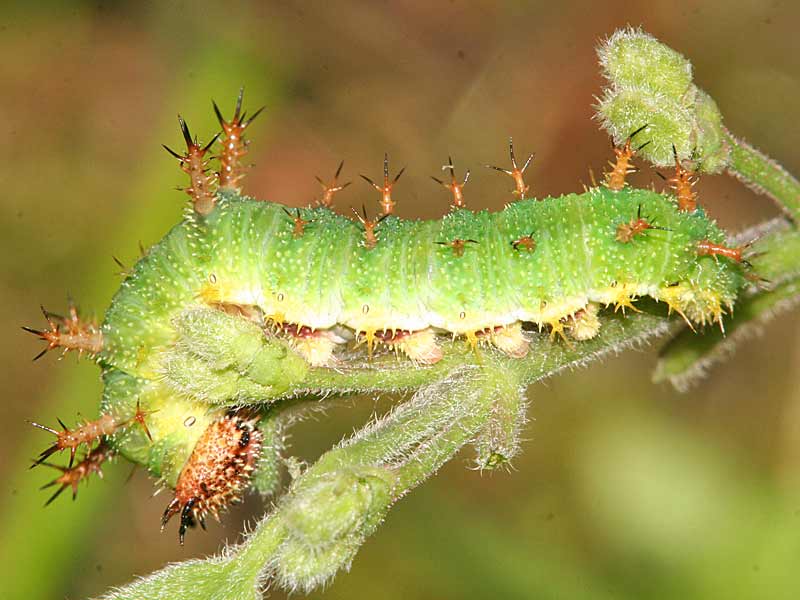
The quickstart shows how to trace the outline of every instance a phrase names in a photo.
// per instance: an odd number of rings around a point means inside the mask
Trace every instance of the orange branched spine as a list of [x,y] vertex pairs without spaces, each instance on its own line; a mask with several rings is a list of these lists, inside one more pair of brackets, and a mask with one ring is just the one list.
[[293,215],[289,210],[284,207],[283,211],[293,222],[293,237],[298,238],[302,237],[305,231],[305,226],[311,223],[313,220],[306,220],[302,218],[299,207],[296,209],[296,213]]
[[630,134],[622,148],[615,147],[613,148],[616,158],[615,162],[608,162],[613,169],[605,174],[605,184],[607,188],[613,191],[618,191],[624,188],[627,175],[636,171],[636,168],[632,166],[631,161],[636,152],[648,145],[650,141],[646,142],[634,150],[631,145],[632,139],[639,133],[648,127],[647,123]]
[[214,110],[222,130],[222,136],[220,140],[222,148],[218,157],[220,164],[220,169],[217,175],[220,189],[228,189],[241,192],[240,182],[244,176],[244,167],[241,163],[241,159],[247,154],[249,142],[243,138],[246,129],[262,111],[264,107],[259,108],[250,118],[246,120],[246,111],[242,113],[242,107],[244,88],[241,87],[237,100],[233,117],[230,121],[225,119],[216,103],[212,101]]
[[676,147],[672,146],[675,163],[675,175],[666,181],[675,192],[678,202],[678,210],[686,212],[693,212],[697,207],[697,193],[693,190],[693,186],[697,183],[697,178],[693,172],[683,167],[678,157]]
[[104,441],[87,453],[85,457],[72,467],[64,467],[45,462],[40,463],[59,470],[62,474],[52,481],[39,488],[44,489],[57,485],[61,487],[46,501],[45,506],[50,504],[66,489],[71,487],[73,501],[76,497],[79,483],[89,477],[94,473],[103,478],[101,467],[104,462],[114,456],[116,452]]
[[699,256],[713,256],[716,261],[718,256],[723,256],[735,262],[741,263],[748,267],[752,266],[744,257],[744,252],[752,243],[752,242],[739,247],[732,248],[714,243],[709,240],[700,240],[696,246],[696,251]]
[[443,170],[447,168],[450,172],[451,180],[449,184],[435,177],[431,176],[434,181],[451,191],[453,198],[452,208],[466,208],[463,193],[463,189],[470,177],[470,171],[467,169],[464,179],[462,183],[458,183],[456,179],[453,165],[452,158],[448,156],[448,164],[442,167]]
[[152,412],[142,410],[137,400],[136,413],[128,419],[120,420],[110,414],[105,414],[93,421],[88,421],[73,429],[69,429],[61,420],[57,419],[63,429],[59,431],[32,421],[33,426],[48,432],[56,436],[56,441],[41,453],[31,468],[41,464],[54,453],[69,449],[70,453],[69,467],[72,467],[77,449],[80,445],[85,444],[90,448],[94,441],[99,440],[113,434],[118,430],[134,423],[139,424],[143,429],[148,438],[152,441],[152,437],[145,423],[145,417]]
[[459,257],[463,256],[464,252],[466,248],[467,244],[478,244],[478,240],[468,239],[463,239],[457,238],[449,242],[445,241],[436,241],[435,243],[439,245],[450,247],[452,249],[454,256]]
[[207,145],[201,146],[196,138],[192,138],[187,124],[179,114],[178,118],[187,149],[185,155],[180,155],[164,144],[163,146],[170,154],[179,160],[181,169],[190,176],[190,186],[183,189],[192,199],[195,212],[201,215],[209,215],[216,203],[215,194],[216,175],[208,175],[208,161],[205,157],[211,146],[217,139],[220,134],[215,135]]
[[626,223],[620,223],[617,227],[615,240],[619,242],[624,243],[630,243],[637,236],[642,234],[648,230],[658,230],[667,231],[667,229],[662,227],[656,226],[654,222],[643,217],[641,213],[641,204],[637,212],[637,216]]
[[523,166],[519,168],[516,161],[513,145],[513,138],[509,137],[509,150],[512,166],[511,170],[505,169],[501,167],[490,165],[484,165],[488,168],[507,174],[513,178],[515,185],[515,189],[512,193],[520,197],[520,199],[524,199],[531,187],[525,183],[523,175],[525,171],[534,157],[534,154],[530,154]]
[[521,248],[529,252],[535,251],[536,247],[536,241],[533,236],[534,232],[528,234],[516,239],[511,242],[511,245],[515,251]]
[[69,306],[69,316],[65,317],[52,313],[41,307],[42,312],[49,326],[49,330],[38,330],[28,327],[23,327],[24,330],[37,336],[48,344],[33,360],[37,360],[50,350],[60,347],[64,349],[64,353],[74,350],[81,355],[85,352],[93,357],[103,349],[103,339],[102,332],[94,321],[84,321],[79,317],[76,306],[70,301]]
[[352,182],[349,181],[343,184],[338,184],[338,178],[343,167],[344,161],[341,161],[330,184],[326,184],[319,176],[315,176],[316,180],[319,182],[323,189],[323,196],[318,202],[319,205],[329,208],[333,207],[333,197],[335,193],[340,191],[349,186]]
[[366,207],[362,205],[363,216],[358,213],[355,208],[351,208],[357,219],[362,225],[364,229],[365,241],[364,240],[365,246],[368,250],[374,248],[377,244],[378,239],[375,230],[376,227],[389,215],[385,214],[376,220],[370,220],[367,216]]
[[362,174],[360,175],[363,179],[377,190],[382,195],[379,203],[381,207],[383,216],[389,215],[393,213],[396,203],[392,198],[392,189],[404,172],[405,166],[396,174],[393,180],[390,180],[389,173],[389,164],[388,153],[385,153],[383,167],[383,185],[379,185],[375,183],[368,177]]

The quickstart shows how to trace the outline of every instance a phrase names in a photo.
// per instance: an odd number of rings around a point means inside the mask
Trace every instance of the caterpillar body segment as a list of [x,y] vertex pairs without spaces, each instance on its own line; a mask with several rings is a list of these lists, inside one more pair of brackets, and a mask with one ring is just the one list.
[[105,345],[99,361],[127,372],[154,378],[158,373],[148,361],[156,352],[172,345],[177,335],[169,318],[198,303],[198,293],[209,274],[203,275],[201,254],[209,251],[202,237],[202,229],[197,216],[189,211],[182,223],[176,226],[158,243],[152,247],[132,268],[129,274],[122,283],[106,313],[101,329],[104,336],[110,336],[113,341]]
[[[500,212],[455,210],[438,221],[416,221],[387,216],[376,227],[375,246],[364,245],[362,226],[325,208],[306,209],[303,218],[314,221],[314,231],[298,237],[282,205],[255,201],[232,194],[221,194],[216,211],[202,220],[191,214],[137,265],[116,296],[102,328],[106,344],[99,357],[109,365],[147,379],[163,371],[162,357],[176,342],[175,318],[190,308],[221,306],[249,307],[258,322],[279,324],[289,338],[325,334],[335,352],[341,341],[388,332],[432,332],[464,337],[526,321],[540,327],[560,328],[559,323],[591,303],[625,306],[639,296],[652,296],[700,323],[717,320],[744,284],[743,266],[698,255],[698,242],[724,244],[725,234],[700,211],[683,213],[664,195],[644,190],[623,189],[614,193],[598,187],[584,194],[515,202]],[[621,243],[616,230],[640,211],[660,225],[632,243]],[[474,240],[458,253],[440,241],[455,239]],[[525,236],[536,240],[530,251],[518,243]]]
[[123,428],[107,439],[108,444],[119,454],[131,462],[145,466],[149,473],[160,480],[161,484],[174,488],[179,473],[201,435],[219,416],[216,411],[209,411],[207,405],[173,392],[162,381],[136,377],[117,369],[107,368],[103,375],[104,388],[101,410],[103,414],[112,414],[127,406],[132,398],[138,398],[150,405],[158,405],[160,410],[149,415],[147,423],[153,440],[148,440],[140,428]]

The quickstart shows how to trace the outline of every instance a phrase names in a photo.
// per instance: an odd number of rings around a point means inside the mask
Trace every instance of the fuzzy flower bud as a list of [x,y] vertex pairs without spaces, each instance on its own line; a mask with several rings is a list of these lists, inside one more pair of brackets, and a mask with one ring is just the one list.
[[284,588],[308,591],[333,577],[339,569],[347,568],[366,537],[374,531],[395,499],[393,493],[395,474],[386,468],[361,466],[326,473],[306,482],[291,494],[283,511],[288,532],[287,538],[278,550],[275,562],[276,575]]
[[692,65],[686,58],[648,34],[629,28],[618,30],[603,44],[598,48],[598,56],[605,77],[616,86],[634,88],[646,88],[655,93],[662,93],[670,97],[677,98],[685,94],[692,83]]
[[686,58],[643,31],[627,28],[616,32],[598,48],[598,56],[609,85],[605,88],[597,106],[597,116],[616,144],[623,144],[630,134],[646,124],[647,128],[638,135],[635,146],[647,145],[641,148],[639,154],[657,166],[666,167],[674,165],[673,145],[680,160],[692,159],[696,170],[712,173],[720,172],[727,165],[729,149],[725,143],[721,115],[713,99],[693,84],[691,64]]

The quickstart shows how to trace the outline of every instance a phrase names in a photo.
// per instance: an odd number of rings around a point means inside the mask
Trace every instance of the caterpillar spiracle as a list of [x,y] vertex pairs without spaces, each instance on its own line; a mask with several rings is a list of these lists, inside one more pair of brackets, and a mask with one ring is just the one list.
[[[364,207],[355,220],[334,210],[332,195],[345,187],[335,177],[318,206],[296,209],[244,196],[239,189],[245,120],[239,100],[233,120],[226,122],[216,109],[223,129],[220,173],[209,173],[207,151],[180,121],[188,149],[184,155],[171,151],[190,178],[192,203],[184,218],[130,269],[99,327],[81,322],[73,310],[70,321],[48,318],[51,332],[32,331],[53,347],[61,346],[91,353],[103,370],[105,389],[98,425],[59,433],[40,460],[58,451],[97,442],[143,466],[176,492],[164,515],[164,523],[179,513],[181,543],[187,527],[219,513],[249,486],[269,492],[262,476],[269,435],[250,403],[303,392],[310,371],[345,367],[355,357],[372,357],[392,350],[400,361],[425,369],[446,358],[446,352],[499,352],[516,359],[528,354],[530,329],[546,330],[555,343],[581,343],[599,333],[598,310],[633,309],[639,297],[655,298],[693,324],[719,323],[748,279],[747,264],[740,252],[726,247],[726,235],[695,202],[680,202],[672,193],[633,188],[623,182],[634,153],[629,138],[605,184],[560,197],[530,198],[523,174],[512,153],[512,170],[500,169],[515,179],[515,199],[499,212],[469,210],[450,162],[452,185],[436,180],[454,193],[452,210],[438,220],[402,219],[393,214],[390,175],[386,158],[383,185],[372,183],[381,195],[382,214],[371,217]],[[90,471],[85,461],[62,477],[64,486],[76,483]],[[676,182],[690,186],[686,170],[677,162]],[[646,125],[632,133],[646,141]]]

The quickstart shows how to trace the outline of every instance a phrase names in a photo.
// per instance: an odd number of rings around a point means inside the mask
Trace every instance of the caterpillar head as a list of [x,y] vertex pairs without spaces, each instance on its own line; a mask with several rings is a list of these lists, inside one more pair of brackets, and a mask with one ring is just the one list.
[[260,456],[262,445],[262,434],[256,427],[257,419],[230,412],[208,427],[199,439],[179,475],[173,498],[165,510],[162,520],[162,531],[173,515],[180,513],[179,540],[183,544],[186,529],[198,523],[205,529],[205,518],[209,512],[219,520],[219,513],[229,505],[239,501]]

